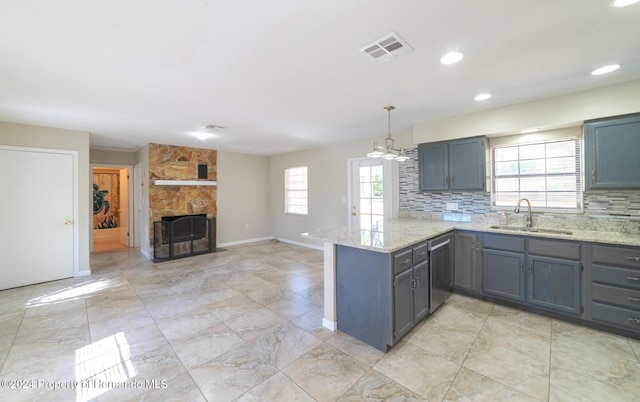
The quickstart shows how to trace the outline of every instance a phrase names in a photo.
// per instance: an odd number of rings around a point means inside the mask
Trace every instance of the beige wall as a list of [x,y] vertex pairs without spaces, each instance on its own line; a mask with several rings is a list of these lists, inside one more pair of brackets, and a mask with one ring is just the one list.
[[640,80],[617,85],[529,102],[484,111],[476,113],[458,116],[413,125],[413,140],[414,144],[481,135],[506,135],[519,133],[523,129],[537,127],[552,129],[561,127],[580,126],[585,120],[631,113],[640,112]]
[[[306,239],[300,236],[304,232],[311,232],[321,229],[340,227],[348,224],[348,159],[364,157],[371,149],[373,141],[381,142],[386,135],[382,134],[379,138],[272,156],[270,164],[270,206],[271,234],[281,239],[296,242],[319,246],[320,242]],[[309,205],[308,216],[284,215],[284,168],[308,165],[308,189]],[[396,165],[393,171],[393,202],[392,211],[397,212],[398,199],[397,180],[398,174]],[[392,134],[396,142],[396,147],[407,146],[411,145],[411,134]]]
[[217,163],[218,169],[218,184],[217,203],[218,207],[217,224],[217,243],[222,246],[234,244],[256,239],[262,239],[270,237],[269,216],[270,193],[269,172],[269,157],[219,151]]
[[133,166],[135,163],[135,153],[133,152],[116,151],[108,150],[94,149],[90,149],[90,164],[97,164],[108,165]]
[[74,150],[78,152],[78,207],[79,221],[77,227],[79,238],[78,262],[77,273],[90,271],[89,250],[89,245],[92,217],[92,193],[90,189],[91,183],[89,161],[89,133],[43,127],[0,122],[0,144],[4,145],[50,149]]

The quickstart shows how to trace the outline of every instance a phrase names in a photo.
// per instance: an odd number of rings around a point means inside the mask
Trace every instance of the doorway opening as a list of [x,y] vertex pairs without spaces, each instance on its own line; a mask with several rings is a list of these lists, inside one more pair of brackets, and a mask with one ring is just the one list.
[[132,228],[130,212],[130,187],[131,167],[104,166],[92,166],[93,213],[92,230],[93,236],[92,251],[104,251],[132,247],[130,233]]

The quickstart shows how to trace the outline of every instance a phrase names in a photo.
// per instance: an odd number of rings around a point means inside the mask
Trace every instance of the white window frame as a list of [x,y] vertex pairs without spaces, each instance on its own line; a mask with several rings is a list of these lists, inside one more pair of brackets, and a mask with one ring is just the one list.
[[[308,166],[297,166],[284,169],[284,214],[289,215],[308,216]],[[296,182],[292,182],[292,178],[296,178]],[[298,201],[292,204],[291,201]]]
[[[555,213],[578,214],[583,213],[584,203],[583,190],[584,192],[583,153],[583,142],[580,128],[576,127],[564,131],[543,133],[534,135],[525,135],[491,139],[490,147],[491,195],[491,209],[497,211],[512,211],[516,206],[496,205],[496,188],[495,183],[496,177],[495,170],[494,149],[499,148],[522,146],[549,143],[571,140],[575,140],[578,148],[576,158],[576,177],[579,183],[577,190],[576,199],[577,204],[575,208],[560,208],[536,206],[531,206],[535,212],[550,212]],[[551,173],[544,176],[553,176]],[[524,175],[515,177],[527,177]]]

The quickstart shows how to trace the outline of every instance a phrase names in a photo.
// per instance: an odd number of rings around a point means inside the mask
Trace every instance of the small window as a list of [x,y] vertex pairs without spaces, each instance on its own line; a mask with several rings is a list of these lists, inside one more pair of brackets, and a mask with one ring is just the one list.
[[307,168],[306,166],[302,167],[286,168],[285,171],[285,214],[304,215],[308,215],[308,191]]
[[492,152],[493,162],[492,206],[497,209],[506,207],[513,208],[521,198],[526,198],[530,201],[532,206],[540,210],[548,210],[572,212],[580,211],[582,207],[580,151],[580,139],[572,138],[541,143],[494,147]]

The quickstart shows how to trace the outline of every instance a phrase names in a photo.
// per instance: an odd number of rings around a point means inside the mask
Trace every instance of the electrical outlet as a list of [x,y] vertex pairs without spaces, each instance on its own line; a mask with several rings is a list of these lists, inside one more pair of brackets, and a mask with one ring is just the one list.
[[457,211],[458,209],[458,203],[452,202],[447,202],[445,206],[446,210],[449,211]]

